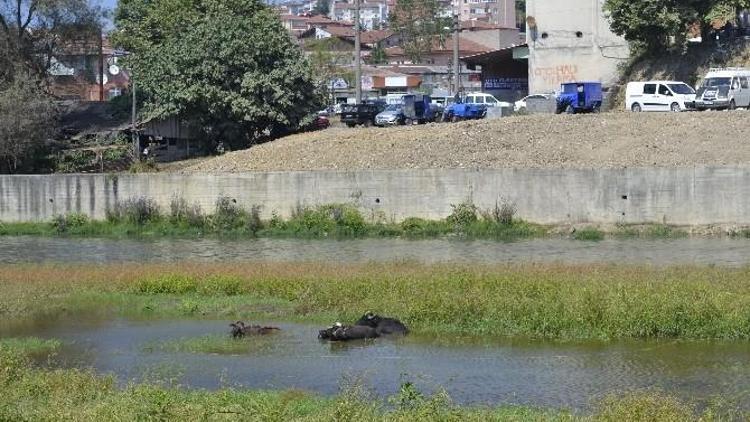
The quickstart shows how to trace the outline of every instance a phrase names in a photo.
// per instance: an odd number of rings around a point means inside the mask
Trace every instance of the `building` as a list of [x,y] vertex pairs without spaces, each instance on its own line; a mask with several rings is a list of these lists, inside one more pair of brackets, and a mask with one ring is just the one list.
[[[386,1],[361,1],[360,6],[360,21],[364,30],[369,30],[384,29],[388,22],[389,7]],[[334,21],[342,21],[355,22],[355,6],[354,2],[350,3],[332,1],[330,15]]]
[[51,93],[60,99],[84,101],[105,101],[123,94],[129,88],[129,76],[127,70],[121,67],[118,56],[106,37],[102,37],[101,42],[96,39],[81,40],[59,47],[50,59],[51,66],[48,70],[51,82],[50,87]]
[[[412,59],[406,52],[403,47],[392,47],[384,49],[389,64],[394,65],[416,64],[448,66],[452,63],[453,55],[453,35],[446,38],[444,42],[440,42],[436,39],[430,52],[423,54],[422,63],[412,63]],[[462,33],[459,37],[459,56],[468,56],[492,50],[492,48],[468,39]]]
[[513,27],[505,27],[480,21],[461,21],[461,39],[472,41],[485,46],[490,50],[500,49],[524,43],[525,40],[521,41],[519,28]]
[[629,49],[626,41],[612,33],[602,9],[602,2],[589,0],[527,0],[527,39],[529,50],[529,92],[534,93],[544,93],[557,91],[561,83],[572,81],[601,81],[606,88],[618,80],[618,65],[629,59]]
[[498,25],[502,27],[512,28],[516,27],[517,23],[515,0],[453,0],[453,11],[458,10],[460,19],[464,21],[480,21]]
[[528,95],[529,89],[528,47],[524,45],[508,47],[461,58],[470,70],[481,69],[481,92],[493,94],[499,101],[514,102]]

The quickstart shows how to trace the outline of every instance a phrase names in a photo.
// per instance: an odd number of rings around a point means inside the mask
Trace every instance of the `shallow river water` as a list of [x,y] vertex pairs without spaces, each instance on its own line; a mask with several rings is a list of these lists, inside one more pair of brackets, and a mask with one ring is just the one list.
[[149,240],[44,237],[0,237],[0,263],[37,262],[49,261],[89,263],[126,262],[164,262],[184,260],[203,261],[280,261],[288,262],[313,261],[352,263],[376,261],[411,260],[428,263],[444,262],[495,263],[537,262],[559,262],[571,264],[604,263],[624,263],[664,265],[699,264],[712,264],[720,266],[740,266],[750,264],[750,239],[703,238],[654,240],[636,239],[611,239],[595,242],[551,238],[503,242],[494,241],[373,239],[337,240],[268,239],[246,240],[204,239],[171,239]]
[[[177,352],[163,346],[164,342],[198,338],[208,335],[228,335],[228,321],[150,321],[65,319],[23,326],[7,321],[0,321],[0,336],[35,336],[61,339],[65,345],[58,359],[66,366],[93,367],[99,372],[116,374],[120,382],[173,378],[183,386],[214,389],[223,386],[271,389],[297,388],[328,394],[336,393],[347,379],[360,379],[383,397],[396,393],[401,382],[413,382],[424,392],[443,386],[458,404],[517,404],[584,409],[608,393],[640,389],[658,389],[678,396],[701,401],[716,397],[750,406],[750,342],[625,341],[621,342],[560,342],[464,339],[460,341],[416,337],[338,344],[319,342],[316,337],[318,326],[279,324],[283,330],[270,338],[241,340],[255,343],[252,352],[235,355]],[[284,239],[235,240],[203,239],[129,240],[27,237],[0,237],[0,263],[41,262],[87,263],[201,261],[360,262],[406,260],[421,262],[516,263],[520,262],[625,263],[664,265],[705,264],[739,266],[750,265],[750,239],[609,240],[590,242],[555,239],[535,239],[506,243],[490,241],[370,239],[345,241]]]
[[177,352],[163,346],[167,342],[213,335],[229,335],[226,321],[116,321],[73,321],[25,329],[11,334],[57,338],[66,343],[59,359],[69,366],[92,366],[99,372],[116,374],[120,382],[173,378],[179,385],[212,389],[224,386],[267,389],[295,388],[327,394],[335,394],[346,380],[359,379],[382,397],[396,393],[401,382],[413,382],[422,391],[429,392],[438,387],[444,387],[455,402],[466,404],[517,404],[585,409],[608,392],[621,392],[636,389],[656,389],[699,402],[718,396],[748,404],[750,387],[750,343],[650,341],[563,343],[509,340],[449,342],[445,340],[412,336],[400,339],[379,339],[367,342],[329,343],[316,339],[318,327],[298,324],[279,324],[283,331],[270,336],[237,340],[258,343],[253,351],[237,355]]

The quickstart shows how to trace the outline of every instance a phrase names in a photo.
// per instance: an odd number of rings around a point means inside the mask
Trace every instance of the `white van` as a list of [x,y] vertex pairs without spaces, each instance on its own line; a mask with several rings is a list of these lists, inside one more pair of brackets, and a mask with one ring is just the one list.
[[732,110],[738,107],[745,107],[750,108],[750,70],[743,68],[714,68],[709,71],[700,85],[696,97],[696,108],[703,110],[706,109],[728,109]]
[[502,102],[496,99],[493,95],[484,93],[466,93],[464,102],[470,104],[483,104],[489,107],[513,107],[513,104],[506,102]]
[[647,81],[645,82],[632,82],[628,83],[626,91],[626,110],[635,112],[658,111],[666,111],[679,112],[694,108],[696,91],[685,83],[677,81]]

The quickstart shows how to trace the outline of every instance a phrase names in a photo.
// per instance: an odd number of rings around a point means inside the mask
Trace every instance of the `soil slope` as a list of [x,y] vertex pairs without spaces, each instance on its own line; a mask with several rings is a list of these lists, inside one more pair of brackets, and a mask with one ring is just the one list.
[[518,116],[510,118],[408,127],[355,129],[338,128],[317,132],[293,135],[279,140],[174,169],[183,172],[232,172],[290,170],[337,169],[466,168],[475,169],[512,168],[593,168],[668,167],[741,165],[750,163],[750,111],[740,110],[734,112],[672,113],[606,113],[595,115],[550,115]]

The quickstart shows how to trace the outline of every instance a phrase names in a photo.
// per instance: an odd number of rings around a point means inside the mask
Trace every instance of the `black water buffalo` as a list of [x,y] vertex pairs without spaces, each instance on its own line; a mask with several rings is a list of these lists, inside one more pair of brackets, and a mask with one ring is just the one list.
[[240,338],[246,335],[263,335],[268,334],[274,331],[281,330],[277,327],[268,326],[252,325],[247,325],[242,321],[238,321],[234,323],[230,323],[230,327],[232,327],[231,332],[233,338]]
[[370,339],[380,337],[376,329],[368,326],[360,325],[345,326],[340,323],[336,323],[332,327],[319,331],[318,338],[321,339],[335,341],[343,341],[363,339]]
[[395,318],[383,317],[379,315],[371,313],[366,313],[354,324],[358,326],[365,326],[374,328],[379,335],[389,335],[396,334],[405,335],[408,333],[408,329],[402,322]]

